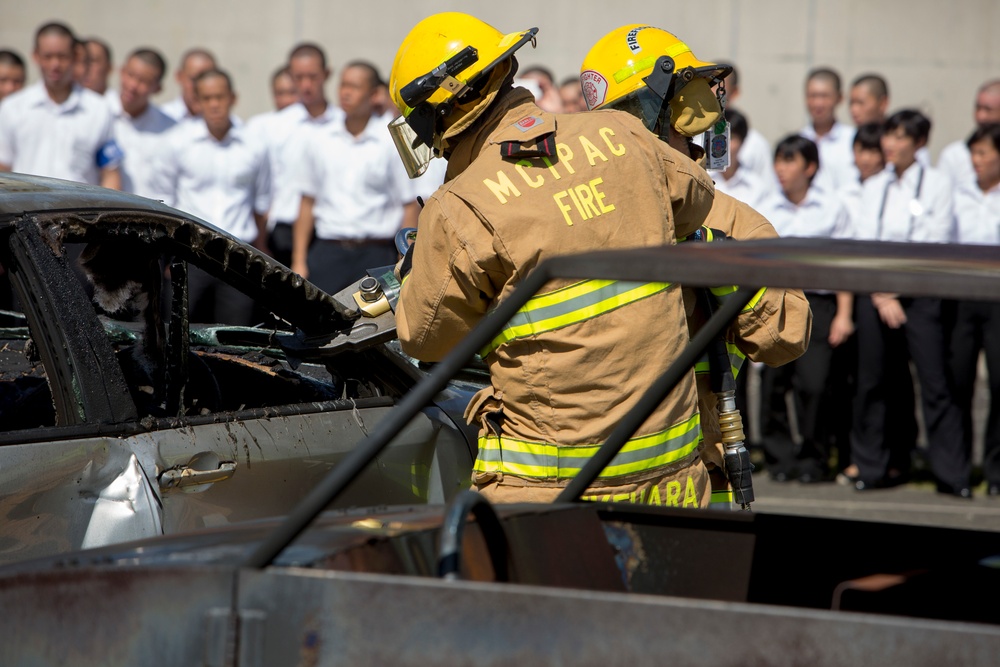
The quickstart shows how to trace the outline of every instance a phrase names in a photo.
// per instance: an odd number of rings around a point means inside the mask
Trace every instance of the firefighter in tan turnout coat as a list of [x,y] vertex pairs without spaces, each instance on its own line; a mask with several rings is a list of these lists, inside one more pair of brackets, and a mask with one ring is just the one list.
[[[715,121],[724,119],[717,92],[711,91],[732,71],[730,66],[700,61],[685,43],[668,31],[635,23],[612,30],[594,44],[581,64],[581,85],[589,109],[619,109],[633,115],[663,141],[704,165],[706,151],[691,141]],[[734,377],[741,369],[745,358],[775,367],[794,360],[803,354],[810,338],[812,316],[803,291],[765,288],[751,301],[728,332],[727,341]],[[733,494],[723,472],[723,449],[715,396],[710,387],[706,361],[696,366],[703,445],[702,456],[712,475],[713,505],[729,505]],[[751,207],[718,191],[703,226],[737,241],[778,237],[772,225]],[[653,88],[668,81],[650,78],[665,56],[671,58],[674,86],[663,91],[668,97],[669,115],[662,112],[663,104]],[[699,308],[693,289],[683,290],[689,327],[692,336],[704,323],[708,316]],[[721,295],[735,288],[722,286],[711,291]],[[684,85],[685,74],[690,74],[689,84]]]

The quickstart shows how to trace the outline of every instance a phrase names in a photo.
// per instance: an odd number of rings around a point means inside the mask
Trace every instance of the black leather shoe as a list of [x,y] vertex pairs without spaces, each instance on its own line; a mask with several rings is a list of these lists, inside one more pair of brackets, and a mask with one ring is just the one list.
[[835,478],[837,484],[844,486],[854,486],[859,479],[859,477],[855,475],[851,475],[847,473],[846,469],[837,474]]
[[867,481],[862,479],[858,479],[854,481],[853,486],[857,491],[869,491],[877,489],[882,489],[886,488],[886,484],[884,480]]
[[796,465],[797,478],[800,483],[807,484],[821,483],[832,480],[826,467],[820,461],[811,459],[801,459]]
[[973,498],[971,489],[967,486],[962,485],[958,486],[954,486],[939,482],[936,488],[937,492],[942,494],[949,495],[959,498],[969,500]]
[[795,479],[795,476],[793,472],[784,470],[780,470],[769,473],[770,479],[775,482],[782,483],[789,482]]

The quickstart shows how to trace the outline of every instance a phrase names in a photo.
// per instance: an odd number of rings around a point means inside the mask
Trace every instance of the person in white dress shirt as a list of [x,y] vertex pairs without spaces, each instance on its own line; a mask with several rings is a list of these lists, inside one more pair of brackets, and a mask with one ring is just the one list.
[[884,123],[889,104],[889,93],[887,81],[880,75],[872,73],[857,76],[852,83],[849,95],[849,111],[855,126],[859,128],[863,125],[870,123]]
[[[177,124],[165,137],[158,173],[158,187],[172,194],[168,204],[208,222],[242,241],[263,250],[266,242],[266,212],[270,204],[270,176],[267,149],[243,126],[236,125],[231,114],[236,98],[229,75],[221,70],[208,70],[195,79],[195,92],[201,118]],[[189,276],[189,297],[191,321],[251,325],[254,304],[250,298],[192,266]]]
[[859,224],[862,190],[864,182],[869,178],[881,172],[885,167],[885,161],[881,146],[881,139],[883,132],[884,122],[872,122],[859,125],[856,131],[852,148],[855,164],[859,178],[846,184],[839,189],[838,193],[847,208],[854,226]]
[[[422,206],[422,202],[430,197],[443,183],[447,168],[447,161],[440,158],[435,158],[430,161],[425,172],[416,178],[411,180],[412,189],[418,203]],[[399,112],[392,100],[387,83],[379,78],[372,104],[373,121],[386,126],[399,116]]]
[[69,27],[64,24],[54,22],[43,25],[36,31],[34,59],[40,70],[43,80],[6,98],[0,106],[0,171],[14,171],[58,178],[120,189],[120,171],[121,151],[114,142],[112,114],[104,98],[74,82],[77,41]]
[[[970,499],[968,455],[963,452],[961,416],[953,396],[953,384],[946,361],[945,327],[940,299],[902,297],[896,294],[874,293],[868,299],[858,298],[857,315],[859,350],[858,383],[851,442],[852,460],[858,470],[856,486],[861,491],[894,482],[889,471],[896,466],[904,473],[908,462],[891,449],[897,434],[886,417],[886,390],[890,373],[910,371],[886,367],[887,349],[905,346],[916,368],[920,384],[920,397],[928,436],[930,461],[940,492]],[[856,238],[884,241],[947,243],[955,240],[952,186],[947,176],[917,161],[916,152],[927,144],[932,122],[918,110],[904,109],[889,116],[881,142],[887,168],[864,183],[859,224],[855,230]]]
[[278,69],[272,74],[271,83],[272,101],[276,112],[284,109],[298,101],[298,96],[293,78],[287,64]]
[[[974,185],[977,180],[976,174],[973,168],[969,149],[966,140],[958,140],[947,145],[942,151],[939,157],[937,168],[947,175],[956,186],[963,184]],[[983,84],[977,92],[974,109],[974,120],[977,128],[994,123],[1000,123],[1000,79],[994,79]]]
[[86,67],[81,85],[103,96],[109,92],[109,79],[113,65],[111,48],[105,41],[94,37],[83,39],[86,56]]
[[[826,400],[834,350],[846,342],[854,330],[852,316],[853,296],[849,293],[805,291],[814,318],[809,348],[800,358],[779,369],[767,369],[767,373],[782,376],[768,381],[766,385],[791,383],[802,441],[795,454],[794,462],[780,459],[771,474],[778,479],[796,477],[805,483],[829,480],[829,436],[834,426],[834,416],[830,411],[831,402]],[[780,237],[839,239],[850,238],[852,234],[849,215],[840,198],[816,185],[815,177],[822,163],[816,143],[799,135],[792,135],[780,140],[775,149],[774,167],[781,189],[762,202],[760,211],[772,224]],[[782,452],[771,444],[776,457],[781,458]],[[785,456],[790,447],[784,446]]]
[[[760,132],[756,130],[748,120],[748,130],[740,149],[740,158],[741,168],[747,173],[753,173],[762,184],[770,191],[777,189],[777,183],[773,169],[773,154],[770,143]],[[730,112],[734,111],[741,93],[739,70],[734,66],[731,73],[725,80],[727,100],[727,119]]]
[[518,74],[519,80],[536,82],[541,94],[536,96],[536,104],[542,109],[551,113],[563,113],[562,99],[553,74],[547,67],[536,65],[522,69]]
[[[982,468],[989,496],[1000,496],[1000,304],[992,302],[960,301],[955,304],[955,313],[950,335],[950,364],[954,379],[958,405],[962,415],[965,450],[971,453],[972,441],[972,402],[980,350],[985,351],[990,399],[990,405],[986,425]],[[976,178],[975,184],[963,183],[956,188],[955,203],[958,243],[984,245],[1000,249],[1000,123],[981,125],[967,142]]]
[[295,167],[304,159],[305,144],[309,141],[310,130],[343,118],[341,110],[330,104],[325,94],[325,85],[331,74],[324,50],[316,43],[300,43],[290,51],[288,70],[298,100],[279,111],[252,119],[249,126],[267,145],[271,168],[272,200],[268,216],[268,249],[276,260],[287,266],[292,264],[292,231],[294,222],[298,218],[301,201],[301,192],[294,174]]
[[829,68],[816,68],[809,72],[806,82],[806,104],[810,122],[799,131],[800,135],[813,141],[818,146],[821,166],[816,176],[816,185],[829,193],[834,192],[847,183],[856,179],[852,150],[854,129],[836,120],[836,110],[843,100],[840,74]]
[[197,99],[194,89],[194,80],[203,73],[217,68],[217,63],[213,54],[205,48],[197,47],[188,50],[182,56],[179,64],[175,73],[175,78],[181,90],[180,96],[162,105],[161,110],[177,122],[197,117],[200,113],[197,107]]
[[24,60],[17,52],[7,49],[2,49],[0,52],[0,101],[11,94],[23,89],[26,81],[26,66]]
[[754,172],[744,167],[742,158],[749,129],[748,122],[742,113],[729,107],[726,111],[726,118],[730,124],[730,150],[731,158],[729,167],[715,175],[715,189],[745,203],[759,211],[762,203],[775,192],[771,184],[772,179],[763,180]]
[[120,71],[120,90],[113,106],[116,113],[114,128],[116,141],[124,153],[121,169],[122,190],[154,199],[166,200],[171,194],[157,189],[155,171],[164,134],[175,125],[175,121],[150,102],[151,97],[159,92],[166,65],[162,55],[153,49],[141,48],[130,53]]
[[[855,127],[860,129],[862,125],[876,123],[880,125],[884,124],[890,101],[888,84],[883,76],[872,73],[859,75],[852,83],[849,96],[849,110]],[[917,152],[916,158],[919,164],[929,166],[931,162],[929,150],[926,145]]]
[[575,113],[587,110],[580,81],[578,76],[572,76],[563,80],[559,87],[559,93],[563,108],[563,113]]
[[356,61],[346,65],[342,73],[338,93],[343,118],[312,130],[303,160],[297,165],[296,178],[302,194],[299,216],[294,225],[292,269],[329,293],[336,293],[364,275],[366,269],[395,263],[398,259],[393,237],[401,227],[415,227],[418,212],[412,187],[390,137],[388,129],[373,113],[372,102],[380,77],[370,64]]

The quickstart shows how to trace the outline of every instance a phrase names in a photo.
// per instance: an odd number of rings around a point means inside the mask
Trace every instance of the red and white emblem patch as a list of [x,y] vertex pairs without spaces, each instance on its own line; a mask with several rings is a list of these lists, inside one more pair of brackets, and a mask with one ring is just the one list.
[[606,98],[608,87],[608,81],[599,73],[592,70],[586,70],[580,75],[581,86],[588,108],[592,110],[604,102]]
[[542,123],[542,119],[534,116],[528,116],[516,121],[515,126],[523,132]]

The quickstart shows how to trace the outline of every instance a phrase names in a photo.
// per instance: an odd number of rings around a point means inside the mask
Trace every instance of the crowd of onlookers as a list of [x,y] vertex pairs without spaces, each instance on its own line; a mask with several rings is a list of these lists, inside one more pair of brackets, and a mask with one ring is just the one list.
[[[231,77],[208,49],[194,48],[183,53],[172,70],[182,94],[161,106],[151,103],[169,70],[163,55],[153,48],[136,48],[120,60],[118,91],[107,86],[114,62],[110,47],[100,39],[79,39],[66,24],[50,23],[37,29],[33,56],[42,80],[27,88],[25,60],[10,50],[0,50],[0,168],[119,188],[175,205],[262,249],[329,292],[342,290],[370,267],[395,262],[394,233],[403,226],[415,226],[421,202],[446,179],[446,162],[435,160],[426,174],[410,182],[385,127],[398,114],[379,70],[365,61],[340,65],[335,101],[326,96],[332,70],[320,45],[297,44],[271,78],[275,110],[243,121],[233,113],[237,93]],[[757,425],[768,455],[768,471],[775,480],[839,481],[864,491],[906,481],[917,436],[915,408],[922,414],[929,463],[942,493],[971,496],[972,397],[981,350],[985,350],[990,391],[1000,391],[1000,305],[974,302],[948,302],[905,295],[809,292],[814,321],[810,350],[794,364],[761,372],[763,408]],[[781,236],[1000,245],[1000,79],[986,82],[974,94],[974,121],[967,139],[947,146],[934,166],[927,149],[932,123],[920,110],[891,108],[888,82],[876,73],[857,77],[846,90],[852,127],[836,118],[846,91],[837,72],[823,67],[809,72],[804,89],[809,123],[772,146],[739,110],[738,72],[727,78],[732,154],[730,167],[714,175],[717,189],[753,206],[768,218]],[[195,320],[249,323],[253,305],[206,274],[191,273],[192,312]],[[587,111],[576,76],[558,83],[543,66],[521,68],[516,82],[532,91],[541,109],[554,112]],[[1000,495],[1000,400],[986,420],[982,471],[989,495]]]

